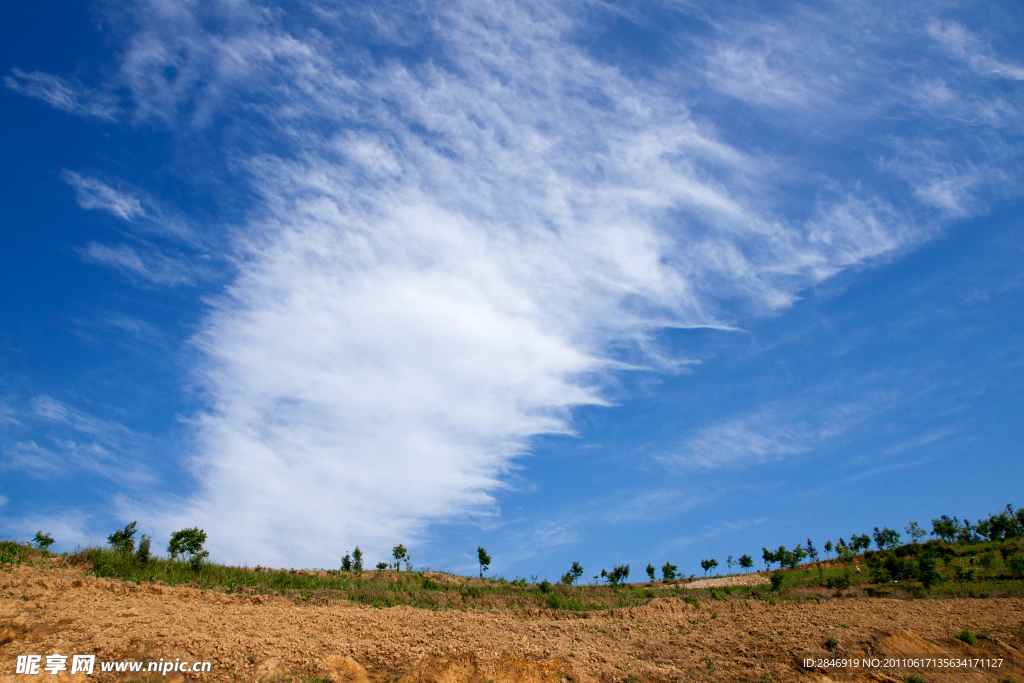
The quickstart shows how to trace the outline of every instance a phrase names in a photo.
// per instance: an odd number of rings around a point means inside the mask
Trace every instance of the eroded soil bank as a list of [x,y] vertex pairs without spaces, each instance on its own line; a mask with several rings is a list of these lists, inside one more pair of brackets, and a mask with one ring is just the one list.
[[[928,655],[934,658],[1003,658],[1003,667],[995,671],[933,669],[916,674],[928,682],[1024,680],[1024,599],[910,600],[879,599],[779,600],[774,604],[752,599],[694,601],[658,597],[645,606],[580,614],[547,610],[426,610],[403,607],[379,609],[337,601],[308,601],[125,582],[81,576],[81,570],[22,566],[0,574],[0,681],[119,680],[305,682],[312,680],[461,683],[559,681],[903,681],[909,670],[806,668],[801,663],[810,657],[853,658]],[[182,675],[96,673],[15,676],[17,655],[52,654],[95,654],[98,660],[209,660],[211,673]],[[965,628],[979,635],[977,648],[952,637]],[[834,653],[825,649],[832,638]]]

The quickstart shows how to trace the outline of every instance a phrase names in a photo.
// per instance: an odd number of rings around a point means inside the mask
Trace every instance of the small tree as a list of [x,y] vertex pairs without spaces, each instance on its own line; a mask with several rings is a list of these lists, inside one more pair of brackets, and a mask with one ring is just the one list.
[[851,538],[850,547],[855,555],[868,549],[871,543],[871,539],[866,533],[861,535],[852,535]]
[[702,559],[700,563],[704,571],[706,577],[708,572],[718,566],[718,563],[716,559]]
[[911,521],[905,528],[905,532],[911,539],[912,543],[917,544],[920,539],[927,535],[927,532],[923,529],[920,526],[916,521]]
[[135,545],[134,536],[136,532],[137,521],[134,521],[125,527],[111,534],[108,538],[108,542],[112,548],[125,554],[132,554],[135,549]]
[[34,545],[38,550],[48,551],[49,547],[55,542],[54,538],[48,534],[44,534],[40,529],[32,540]]
[[376,569],[379,570],[387,570],[389,567],[388,563],[383,561],[381,561],[376,564]]
[[346,553],[341,559],[341,571],[346,572],[352,572],[352,559],[350,554]]
[[932,519],[932,535],[936,536],[945,541],[951,543],[955,541],[959,532],[959,520],[955,516],[951,518],[946,515],[943,515],[936,519]]
[[678,567],[668,562],[666,562],[661,569],[662,573],[662,581],[667,582],[675,579],[677,575]]
[[829,539],[823,547],[826,554],[826,558],[829,559],[830,555],[833,550],[833,543]]
[[918,560],[918,578],[926,590],[933,585],[939,583],[943,580],[942,576],[937,567],[937,562],[932,554],[922,555]]
[[395,570],[401,570],[401,561],[408,557],[407,550],[401,543],[393,548],[394,566]]
[[136,557],[142,565],[148,564],[151,559],[151,539],[148,535],[142,534],[137,550],[135,554]]
[[191,528],[172,532],[168,549],[172,559],[176,559],[180,555],[190,564],[193,570],[198,570],[203,560],[209,556],[209,552],[203,549],[203,545],[207,539],[207,534],[203,529],[195,528]]
[[613,566],[613,570],[610,572],[606,572],[602,569],[602,575],[606,577],[608,581],[611,585],[616,586],[624,581],[628,578],[630,571],[630,564]]
[[731,574],[731,570],[734,563],[733,557],[732,555],[728,555],[727,560],[727,565],[729,569],[729,573]]
[[752,568],[754,563],[752,558],[747,554],[743,554],[739,559],[739,566],[744,569],[745,573],[751,568]]
[[774,553],[770,551],[765,547],[763,547],[762,559],[764,560],[766,566],[766,570],[770,570],[772,564],[776,561],[776,557]]
[[873,535],[877,549],[882,550],[892,547],[897,547],[900,543],[900,534],[894,530],[884,527],[880,531],[878,527],[874,527],[874,531]]
[[655,581],[655,575],[656,569],[653,565],[649,563],[646,568],[646,572],[648,575],[651,582]]
[[363,572],[363,553],[357,544],[352,553],[352,568],[354,573],[359,574]]
[[807,555],[811,562],[815,562],[818,557],[818,552],[811,541],[808,537],[807,542],[806,547],[805,547]]
[[808,554],[802,546],[798,544],[793,551],[789,552],[787,559],[788,559],[787,565],[792,569],[795,569]]
[[493,559],[487,554],[487,552],[482,546],[478,546],[478,562],[480,566],[480,577],[482,578],[484,572],[488,570]]
[[582,576],[584,569],[578,562],[573,562],[571,568],[561,577],[561,583],[565,585],[574,585],[577,579]]
[[1024,554],[1019,553],[1010,555],[1006,562],[1006,566],[1010,573],[1017,577],[1024,577]]

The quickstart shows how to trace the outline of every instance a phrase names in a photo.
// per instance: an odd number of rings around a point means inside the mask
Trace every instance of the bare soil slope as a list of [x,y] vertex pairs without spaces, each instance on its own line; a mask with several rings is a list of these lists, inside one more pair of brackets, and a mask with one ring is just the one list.
[[[0,576],[0,681],[139,680],[139,675],[120,674],[15,676],[15,660],[20,654],[96,654],[99,660],[177,658],[213,661],[212,672],[199,675],[168,674],[163,681],[309,681],[312,677],[354,682],[403,681],[409,683],[496,683],[555,681],[900,681],[907,672],[877,669],[805,669],[800,663],[807,657],[826,654],[826,639],[838,641],[835,657],[931,655],[942,657],[1001,657],[1007,660],[997,673],[976,670],[934,671],[920,674],[928,682],[1024,680],[1024,599],[1002,599],[898,601],[885,599],[779,600],[774,606],[762,600],[691,601],[658,597],[645,606],[580,614],[543,610],[423,610],[406,607],[378,609],[337,601],[301,601],[82,577],[77,570],[21,566]],[[952,637],[964,627],[981,636],[975,649]]]

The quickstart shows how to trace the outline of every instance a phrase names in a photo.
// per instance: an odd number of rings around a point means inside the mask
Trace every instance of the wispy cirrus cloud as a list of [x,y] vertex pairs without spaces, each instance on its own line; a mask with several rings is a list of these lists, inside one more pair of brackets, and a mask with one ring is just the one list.
[[17,68],[13,68],[10,76],[4,76],[4,83],[10,89],[23,95],[41,100],[61,111],[71,114],[112,122],[116,121],[119,110],[116,98],[111,94],[74,84],[57,76],[38,71],[26,72]]
[[79,251],[84,261],[112,267],[134,277],[156,285],[174,286],[195,284],[196,279],[196,270],[185,258],[171,258],[150,248],[143,252],[126,244],[114,246],[103,245],[96,242],[91,242]]
[[1024,79],[1024,66],[1004,61],[993,55],[991,48],[976,34],[957,22],[933,20],[928,24],[928,33],[949,49],[951,53],[965,61],[976,74],[984,76],[1005,78],[1019,81]]
[[[100,419],[49,396],[41,395],[33,398],[19,410],[11,409],[16,419],[9,420],[0,445],[3,466],[8,469],[21,470],[43,478],[67,477],[84,472],[129,485],[134,485],[153,481],[153,475],[138,456],[146,447],[148,438],[116,422]],[[42,443],[38,439],[24,438],[21,433],[32,427],[41,428],[48,436]]]

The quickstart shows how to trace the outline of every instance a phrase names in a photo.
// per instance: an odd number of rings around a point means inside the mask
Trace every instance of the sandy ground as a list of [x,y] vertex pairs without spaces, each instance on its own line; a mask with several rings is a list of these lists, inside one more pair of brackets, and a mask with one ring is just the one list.
[[[630,681],[900,681],[904,675],[894,670],[802,667],[805,657],[826,655],[825,642],[831,637],[839,643],[832,657],[931,655],[935,657],[1002,657],[1005,662],[998,672],[934,670],[923,675],[928,682],[1024,680],[1024,599],[902,601],[860,598],[813,601],[710,600],[695,604],[676,598],[659,598],[642,607],[592,612],[585,616],[551,611],[376,609],[343,602],[304,602],[282,598],[225,594],[182,587],[127,584],[110,579],[83,578],[76,570],[21,567],[0,574],[0,683],[23,681],[156,680],[162,676],[103,673],[15,676],[18,654],[95,654],[98,660],[210,660],[213,671],[203,674],[167,673],[165,681],[307,682],[312,677],[352,682],[471,683]],[[965,627],[983,636],[976,649],[951,637]]]

